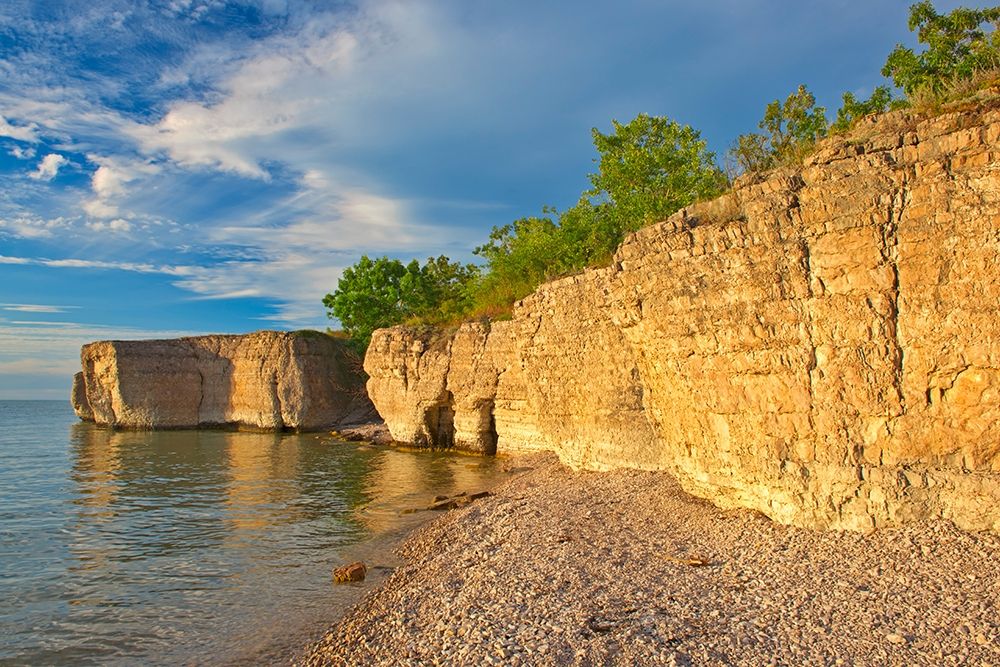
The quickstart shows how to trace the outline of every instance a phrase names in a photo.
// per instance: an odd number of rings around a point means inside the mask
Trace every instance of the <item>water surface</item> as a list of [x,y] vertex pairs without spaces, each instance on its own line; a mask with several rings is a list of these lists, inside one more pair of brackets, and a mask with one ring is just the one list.
[[490,487],[501,474],[492,459],[400,450],[339,441],[325,434],[269,434],[211,431],[118,432],[78,422],[65,402],[0,401],[0,638],[0,664],[199,664],[284,662],[389,570],[379,568],[365,585],[332,586],[330,569],[358,557],[373,565],[392,566],[391,543],[427,515],[402,511],[426,505],[431,495]]

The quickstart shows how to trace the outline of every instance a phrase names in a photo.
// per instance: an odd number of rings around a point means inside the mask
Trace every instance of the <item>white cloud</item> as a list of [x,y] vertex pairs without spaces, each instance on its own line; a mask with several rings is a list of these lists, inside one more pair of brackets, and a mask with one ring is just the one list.
[[90,222],[85,226],[94,231],[102,231],[109,230],[113,232],[126,233],[132,230],[132,224],[124,219],[119,218],[108,222],[99,221],[95,222]]
[[35,148],[24,148],[17,146],[15,146],[9,149],[8,153],[15,158],[23,160],[29,160],[34,158],[36,154]]
[[[147,153],[165,155],[181,166],[218,169],[265,181],[269,175],[265,164],[276,159],[297,166],[307,156],[330,166],[338,164],[337,148],[344,145],[387,144],[406,129],[401,122],[396,128],[384,125],[387,118],[396,119],[408,104],[449,108],[458,113],[468,98],[461,86],[477,83],[463,63],[477,44],[447,13],[413,2],[364,2],[355,13],[313,15],[296,30],[256,42],[237,65],[230,61],[213,84],[216,94],[205,100],[180,100],[154,125],[132,125],[124,128]],[[171,81],[183,81],[206,68],[201,56],[195,53],[187,68],[175,67],[165,74]]]
[[[51,238],[54,230],[67,227],[71,221],[65,218],[42,219],[36,217],[22,216],[12,219],[0,219],[0,234],[4,230],[18,238],[32,239]],[[2,262],[2,256],[0,256],[0,263],[14,263],[16,262]]]
[[50,181],[57,175],[61,167],[70,161],[61,154],[51,153],[44,156],[37,168],[36,171],[29,174],[30,177],[36,180]]
[[118,207],[105,201],[98,199],[90,199],[82,203],[81,207],[85,213],[94,218],[113,218],[119,215],[120,211]]
[[147,263],[80,259],[76,258],[60,259],[16,257],[0,255],[0,264],[34,265],[55,268],[97,269],[102,270],[117,270],[147,274],[158,274],[183,277],[197,275],[204,268],[195,266],[155,264]]
[[35,304],[26,304],[4,303],[0,305],[0,309],[7,311],[19,312],[36,313],[54,314],[67,312],[67,310],[78,308],[78,306],[62,306]]
[[[126,193],[126,185],[142,178],[160,172],[160,166],[148,161],[130,160],[91,154],[87,159],[99,165],[91,177],[91,187],[94,197],[82,202],[82,209],[91,217],[105,219],[118,217],[121,213],[118,202]],[[128,231],[121,227],[121,220],[117,231]],[[104,227],[92,227],[94,229],[100,229]]]
[[37,124],[33,123],[20,126],[13,126],[0,114],[0,136],[12,138],[21,141],[32,143],[36,143],[38,140]]

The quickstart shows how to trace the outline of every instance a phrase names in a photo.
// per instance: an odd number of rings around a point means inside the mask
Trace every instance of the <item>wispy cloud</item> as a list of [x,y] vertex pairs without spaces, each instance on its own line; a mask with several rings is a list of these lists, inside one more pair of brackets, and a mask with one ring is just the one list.
[[38,141],[37,125],[33,123],[17,126],[12,125],[0,114],[0,136],[7,137],[21,141],[34,143]]
[[171,276],[188,276],[197,273],[202,267],[193,266],[156,264],[136,262],[127,262],[96,260],[73,258],[60,259],[17,257],[0,255],[0,264],[33,265],[56,268],[114,270],[150,274],[161,274]]
[[[0,235],[5,231],[14,236],[27,239],[40,239],[53,237],[55,231],[69,226],[71,221],[65,218],[45,219],[25,216],[12,219],[0,219]],[[29,263],[17,261],[4,261],[0,255],[0,263]]]
[[78,306],[48,305],[40,304],[29,304],[7,303],[1,303],[0,310],[16,312],[36,313],[53,314],[64,313],[70,310],[78,308]]

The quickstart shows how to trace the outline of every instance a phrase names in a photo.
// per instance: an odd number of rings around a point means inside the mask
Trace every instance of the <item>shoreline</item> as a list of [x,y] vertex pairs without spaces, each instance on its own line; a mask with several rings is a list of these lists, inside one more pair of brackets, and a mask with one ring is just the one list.
[[622,470],[603,473],[570,471],[548,454],[509,458],[508,467],[527,470],[493,489],[494,495],[416,528],[396,549],[403,563],[293,662],[299,665],[501,664],[505,665],[912,664],[1000,664],[1000,535],[964,532],[945,521],[915,523],[871,533],[819,532],[777,524],[749,510],[723,510],[685,493],[668,473]]

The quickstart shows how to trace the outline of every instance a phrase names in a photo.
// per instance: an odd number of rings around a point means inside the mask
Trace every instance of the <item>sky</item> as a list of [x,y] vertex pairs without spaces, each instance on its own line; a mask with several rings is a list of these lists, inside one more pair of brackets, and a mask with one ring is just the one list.
[[[884,81],[879,71],[894,44],[916,45],[906,26],[909,2],[883,0],[727,0],[507,1],[105,0],[5,0],[0,5],[0,399],[67,399],[83,342],[335,326],[320,302],[361,254],[408,259],[444,254],[467,262],[493,226],[576,202],[595,166],[591,127],[609,132],[612,118],[625,123],[639,113],[665,115],[698,130],[720,157],[739,134],[754,130],[766,104],[805,83],[832,117],[845,90],[864,96]],[[961,3],[938,1],[941,12]]]

